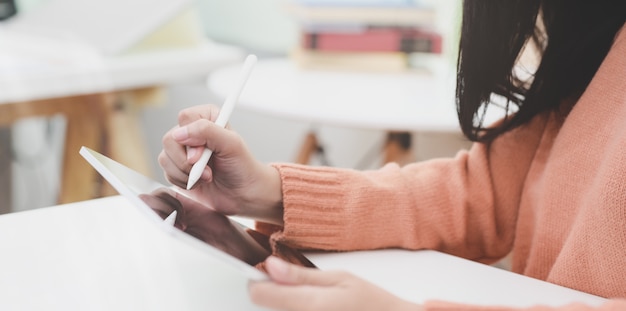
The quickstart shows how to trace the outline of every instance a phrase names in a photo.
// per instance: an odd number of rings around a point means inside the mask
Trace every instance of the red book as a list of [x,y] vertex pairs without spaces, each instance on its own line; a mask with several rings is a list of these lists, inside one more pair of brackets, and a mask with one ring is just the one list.
[[418,29],[394,28],[369,28],[362,31],[348,32],[333,32],[329,31],[323,32],[303,32],[303,48],[322,51],[369,52],[402,52],[411,53],[416,52],[437,53],[441,53],[442,47],[442,36],[434,32],[423,31]]

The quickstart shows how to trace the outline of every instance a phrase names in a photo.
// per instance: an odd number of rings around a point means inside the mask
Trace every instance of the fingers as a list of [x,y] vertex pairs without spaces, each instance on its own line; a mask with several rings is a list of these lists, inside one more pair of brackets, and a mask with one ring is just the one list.
[[195,153],[189,155],[185,155],[185,160],[193,164],[200,156],[202,149],[205,147],[211,150],[215,153],[230,151],[242,145],[240,137],[234,132],[225,129],[206,119],[199,119],[182,127],[178,128],[171,132],[172,137],[175,142],[181,145],[192,147],[201,147],[200,149],[192,151]]
[[219,112],[219,107],[212,105],[199,105],[201,106],[196,106],[185,109],[179,112],[178,118],[178,122],[179,126],[184,126],[198,120],[203,119],[214,121],[216,120]]
[[[233,155],[242,150],[243,142],[237,134],[214,124],[219,112],[218,106],[205,105],[184,109],[179,114],[179,126],[174,128],[164,135],[162,142],[164,148],[158,159],[160,165],[164,170],[166,179],[171,183],[185,189],[192,165],[197,162],[205,148],[212,150],[214,154],[229,151],[226,155]],[[207,167],[204,171],[201,180],[210,181],[213,175],[211,168]]]
[[420,306],[403,300],[364,280],[358,278],[347,272],[328,272],[289,264],[275,257],[270,257],[266,260],[265,267],[273,281],[251,282],[249,286],[250,298],[255,304],[275,310],[291,310],[295,311],[322,310],[330,311],[339,310],[422,310]]
[[[330,272],[293,265],[271,255],[266,261],[265,267],[273,282],[255,282],[250,284],[249,289],[250,297],[253,303],[261,306],[279,310],[327,310],[326,304],[337,296],[342,296],[348,299],[343,293],[344,286],[340,285],[350,279],[350,275],[343,272]],[[345,308],[340,308],[337,310],[345,310]]]
[[[204,148],[208,148],[213,151],[214,155],[226,151],[227,154],[235,154],[243,144],[240,137],[234,132],[224,129],[210,121],[206,119],[199,119],[184,126],[174,128],[164,135],[162,140],[163,150],[159,156],[158,160],[160,165],[165,172],[166,179],[173,184],[185,188],[188,179],[188,175],[193,163],[197,162],[201,155]],[[210,180],[212,175],[208,167],[203,173],[201,179],[206,181]]]
[[270,256],[266,261],[266,268],[270,277],[273,281],[281,284],[294,285],[304,285],[327,286],[334,285],[338,283],[347,276],[342,272],[321,271],[316,269],[306,268],[288,263],[274,256]]
[[320,292],[318,288],[310,286],[304,287],[297,287],[286,285],[282,285],[270,282],[255,282],[250,284],[249,291],[250,299],[254,304],[274,310],[314,310],[312,301],[320,299]]
[[181,187],[185,187],[188,177],[188,172],[190,171],[192,163],[187,158],[187,152],[185,147],[174,140],[172,132],[179,128],[174,128],[167,133],[162,139],[163,149],[159,155],[158,160],[159,164],[163,169],[167,180],[173,184]]
[[205,148],[201,146],[196,147],[188,146],[186,148],[186,154],[187,160],[191,163],[195,163],[200,158],[202,153]]
[[175,162],[170,159],[165,151],[162,151],[159,156],[158,159],[159,164],[163,170],[165,178],[172,184],[182,188],[186,187],[186,182],[188,178],[188,170],[184,171],[177,167]]

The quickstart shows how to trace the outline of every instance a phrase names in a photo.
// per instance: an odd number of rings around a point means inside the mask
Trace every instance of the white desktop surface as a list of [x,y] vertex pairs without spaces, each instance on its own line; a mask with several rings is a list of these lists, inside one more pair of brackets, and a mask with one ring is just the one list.
[[[454,74],[445,72],[435,74],[401,73],[375,73],[321,70],[303,70],[287,58],[260,60],[255,67],[239,100],[240,107],[267,114],[273,116],[314,123],[358,128],[405,131],[425,131],[460,132],[457,118],[454,97],[455,93]],[[219,68],[210,74],[208,82],[209,88],[219,96],[225,98],[237,80],[241,65],[236,64]]]
[[0,310],[257,310],[247,299],[247,281],[228,266],[167,236],[140,214],[121,196],[0,216],[0,298]]
[[382,250],[384,251],[366,251],[335,254],[326,253],[314,254],[307,254],[307,257],[321,269],[328,270],[343,270],[351,272],[385,289],[406,300],[420,303],[430,300],[438,300],[479,305],[521,307],[529,307],[535,305],[560,306],[575,302],[580,302],[595,306],[602,304],[606,299],[553,284],[450,255],[434,251]]
[[0,103],[22,102],[43,99],[108,92],[148,87],[160,86],[189,79],[203,78],[216,67],[238,62],[244,58],[243,51],[239,48],[209,41],[195,47],[168,48],[123,54],[113,57],[106,57],[93,48],[77,42],[54,40],[16,33],[0,27],[0,41],[4,47],[0,51]]
[[[106,198],[0,216],[0,294],[0,310],[261,310],[249,301],[247,294],[247,281],[232,268],[185,244],[173,239],[155,226],[130,205],[123,197],[116,196]],[[559,305],[574,301],[580,301],[595,305],[600,304],[603,299],[528,278],[488,266],[432,251],[410,251],[387,250],[382,251],[335,254],[308,254],[309,258],[322,269],[342,269],[350,271],[402,297],[418,302],[430,299],[441,299],[461,302],[523,306],[537,303]]]

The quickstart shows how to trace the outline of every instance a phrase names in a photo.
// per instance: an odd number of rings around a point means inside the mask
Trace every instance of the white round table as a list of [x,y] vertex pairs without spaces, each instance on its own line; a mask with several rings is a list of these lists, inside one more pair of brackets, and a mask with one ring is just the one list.
[[[432,132],[460,132],[454,100],[454,73],[450,71],[438,74],[416,73],[377,73],[299,69],[296,64],[286,58],[261,60],[257,63],[239,99],[239,107],[273,116],[312,123],[359,128],[384,130],[390,133],[390,139],[403,141],[400,149],[406,151],[410,148],[405,137],[411,132],[423,131]],[[211,74],[208,81],[208,87],[217,95],[225,99],[239,77],[241,65],[233,65],[218,69]],[[309,136],[301,151],[303,155],[314,151],[317,143],[313,137]],[[307,162],[308,157],[300,157],[296,162]],[[396,156],[391,155],[385,158],[391,160]]]

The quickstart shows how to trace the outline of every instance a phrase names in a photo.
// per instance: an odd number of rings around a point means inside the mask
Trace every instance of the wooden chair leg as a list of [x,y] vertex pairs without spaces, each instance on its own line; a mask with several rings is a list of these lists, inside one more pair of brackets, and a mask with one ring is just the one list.
[[[154,173],[150,165],[150,159],[146,142],[140,120],[140,109],[143,104],[134,97],[128,95],[128,93],[117,93],[112,95],[111,102],[112,106],[110,113],[109,124],[105,126],[107,141],[107,145],[106,149],[107,155],[113,159],[146,176],[153,177]],[[103,182],[100,189],[100,196],[105,196],[116,195],[119,193],[111,187],[109,183]]]

